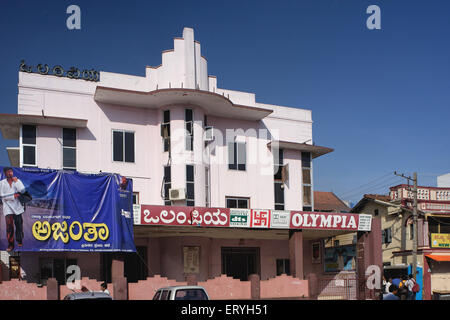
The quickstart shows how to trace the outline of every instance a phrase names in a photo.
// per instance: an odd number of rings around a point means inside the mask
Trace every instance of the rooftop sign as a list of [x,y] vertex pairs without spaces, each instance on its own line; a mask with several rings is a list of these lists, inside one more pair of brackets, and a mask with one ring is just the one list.
[[22,60],[19,69],[20,72],[37,73],[43,75],[53,75],[59,77],[65,77],[73,79],[83,79],[83,80],[96,82],[99,81],[99,72],[93,69],[89,70],[85,69],[82,71],[79,69],[72,66],[69,70],[64,70],[59,64],[50,69],[48,65],[39,64],[35,67],[26,65],[24,60]]

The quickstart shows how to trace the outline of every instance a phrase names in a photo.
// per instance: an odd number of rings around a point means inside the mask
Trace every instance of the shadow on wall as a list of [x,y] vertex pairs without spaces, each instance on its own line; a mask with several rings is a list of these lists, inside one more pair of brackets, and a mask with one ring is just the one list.
[[110,122],[114,122],[130,124],[139,125],[156,125],[158,122],[158,118],[155,110],[143,108],[131,107],[123,108],[123,107],[110,104],[101,103],[97,102],[98,107],[108,119]]

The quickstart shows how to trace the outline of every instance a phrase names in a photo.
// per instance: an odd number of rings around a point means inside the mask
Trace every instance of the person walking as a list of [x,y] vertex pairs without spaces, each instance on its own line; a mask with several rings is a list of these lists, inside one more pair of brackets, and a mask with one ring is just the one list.
[[416,300],[416,292],[414,292],[414,288],[416,283],[416,281],[411,273],[408,277],[409,278],[406,283],[408,290],[407,300]]
[[392,283],[392,278],[389,278],[385,283],[385,288],[384,293],[388,294],[390,292],[389,290],[390,286],[394,283]]
[[23,223],[22,214],[24,211],[24,207],[19,200],[19,195],[25,191],[25,187],[22,182],[15,176],[11,167],[5,167],[3,171],[6,178],[0,181],[0,195],[3,205],[3,212],[6,222],[6,229],[8,245],[6,251],[11,252],[14,248],[14,226],[15,228],[15,237],[19,247],[22,247],[23,235]]
[[400,297],[400,300],[407,300],[408,294],[408,289],[407,284],[408,276],[404,275],[402,278],[401,282],[399,284],[398,289],[399,287],[398,293]]

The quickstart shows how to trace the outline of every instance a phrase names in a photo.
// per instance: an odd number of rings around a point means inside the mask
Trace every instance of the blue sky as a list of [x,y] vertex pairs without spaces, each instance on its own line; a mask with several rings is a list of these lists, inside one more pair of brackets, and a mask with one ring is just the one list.
[[[436,186],[436,176],[450,172],[450,136],[448,123],[450,119],[450,1],[443,0],[415,1],[316,0],[274,1],[136,1],[41,1],[2,0],[0,4],[0,71],[0,113],[17,113],[18,67],[22,58],[30,65],[43,64],[69,66],[144,76],[146,65],[155,66],[161,64],[161,51],[173,48],[173,37],[181,37],[183,27],[194,27],[195,37],[202,45],[202,53],[208,60],[208,74],[218,76],[218,87],[255,93],[258,102],[311,109],[313,118],[313,135],[315,144],[335,148],[334,152],[319,158],[314,163],[315,190],[334,192],[345,200],[358,201],[364,193],[388,193],[388,187],[405,181],[393,175],[394,170],[410,175],[417,170],[420,185]],[[68,30],[66,9],[71,3],[81,7],[81,30]],[[366,8],[377,4],[381,9],[381,30],[368,30]],[[9,164],[5,146],[17,146],[18,142],[5,140],[0,136],[0,165]]]

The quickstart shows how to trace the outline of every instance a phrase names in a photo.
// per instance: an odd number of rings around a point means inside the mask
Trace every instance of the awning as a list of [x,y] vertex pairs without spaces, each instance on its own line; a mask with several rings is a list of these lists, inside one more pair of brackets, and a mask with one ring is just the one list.
[[19,140],[19,134],[21,125],[25,124],[36,125],[43,125],[76,128],[83,128],[87,127],[87,119],[68,118],[37,115],[13,114],[0,114],[0,130],[2,134],[4,139],[15,140]]
[[158,109],[163,106],[179,104],[182,105],[193,105],[202,107],[207,115],[236,119],[249,120],[262,120],[274,111],[273,110],[259,107],[239,105],[235,104],[228,98],[223,95],[207,91],[184,88],[177,88],[161,89],[147,92],[132,90],[128,90],[97,86],[94,97],[94,100],[98,102],[124,106],[128,106],[152,109]]
[[425,255],[427,257],[432,259],[436,261],[450,261],[450,253],[434,253]]
[[305,152],[310,152],[312,156],[313,159],[323,155],[334,151],[334,149],[326,147],[307,144],[306,143],[302,143],[283,141],[271,141],[266,145],[270,148],[272,148],[272,146],[282,149],[286,149],[297,150]]

